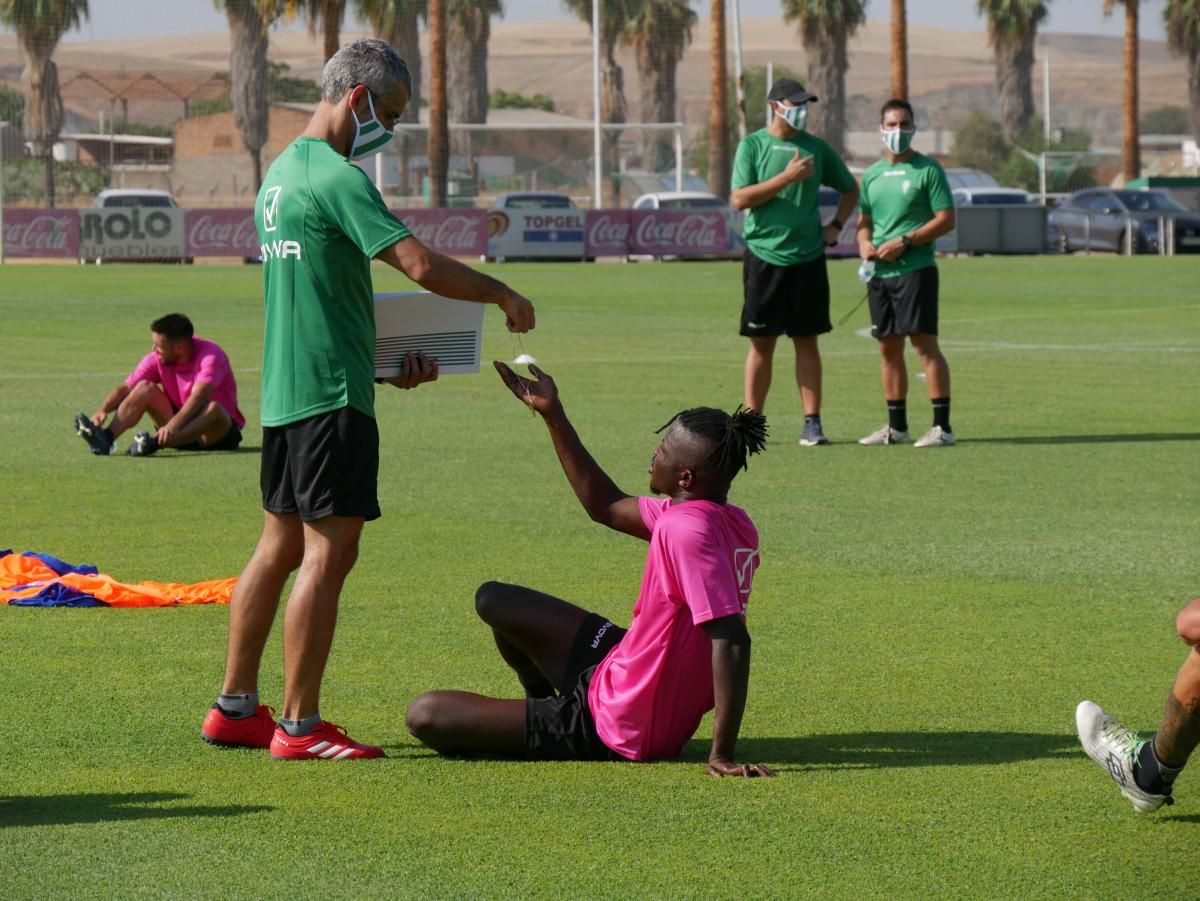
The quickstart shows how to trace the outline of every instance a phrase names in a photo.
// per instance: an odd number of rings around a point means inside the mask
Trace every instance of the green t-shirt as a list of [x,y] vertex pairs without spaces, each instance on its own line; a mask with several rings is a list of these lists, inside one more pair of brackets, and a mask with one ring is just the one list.
[[[931,220],[935,211],[953,208],[952,194],[943,169],[937,161],[915,152],[909,160],[892,164],[885,158],[870,166],[863,175],[860,202],[860,210],[872,220],[872,242],[876,247],[893,238],[911,233]],[[936,265],[933,243],[910,248],[893,262],[877,261],[874,272],[876,277],[893,277]]]
[[347,406],[374,417],[374,356],[376,335],[370,261],[379,252],[411,234],[387,209],[381,196],[363,172],[321,139],[300,136],[277,157],[267,172],[255,203],[255,220],[263,256],[265,313],[261,416],[263,426],[279,426]]
[[747,247],[759,258],[774,265],[787,266],[808,262],[821,256],[825,252],[818,203],[819,186],[823,184],[845,193],[853,189],[857,183],[847,167],[827,142],[802,131],[787,139],[777,138],[764,128],[746,136],[737,147],[731,185],[735,189],[764,182],[781,173],[795,153],[814,158],[814,171],[812,177],[788,185],[769,201],[747,211],[744,230]]

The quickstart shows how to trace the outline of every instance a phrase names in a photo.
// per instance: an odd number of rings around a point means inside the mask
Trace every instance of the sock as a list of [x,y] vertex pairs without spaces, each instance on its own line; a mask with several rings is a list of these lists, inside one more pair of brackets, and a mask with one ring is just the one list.
[[226,716],[235,719],[254,715],[259,704],[259,695],[257,691],[252,693],[230,695],[222,693],[218,696],[217,705]]
[[291,736],[296,737],[310,733],[321,723],[321,718],[318,712],[298,720],[281,719],[278,724]]
[[899,400],[888,400],[887,405],[889,422],[889,426],[893,431],[906,432],[908,428],[906,409],[906,402],[903,398]]
[[115,437],[113,433],[110,428],[104,426],[100,431],[103,436],[111,443],[115,442]]
[[1135,781],[1140,788],[1152,794],[1170,795],[1173,783],[1183,767],[1170,767],[1160,761],[1154,748],[1154,742],[1152,738],[1145,742],[1140,750],[1134,771]]
[[950,421],[950,397],[932,398],[933,416],[933,425],[941,428],[947,432],[951,432]]
[[805,424],[814,423],[820,427],[821,421],[820,414],[805,414]]

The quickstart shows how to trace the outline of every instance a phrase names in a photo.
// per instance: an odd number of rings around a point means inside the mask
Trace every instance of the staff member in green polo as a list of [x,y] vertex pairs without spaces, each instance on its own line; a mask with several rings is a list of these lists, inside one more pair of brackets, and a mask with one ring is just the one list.
[[936,161],[911,149],[915,129],[912,107],[902,99],[890,99],[881,108],[881,134],[886,156],[868,168],[863,177],[857,240],[862,260],[874,263],[874,273],[867,287],[873,334],[880,346],[882,383],[890,422],[858,441],[864,445],[902,444],[909,440],[906,406],[907,378],[904,353],[906,335],[919,355],[933,407],[933,426],[915,443],[916,447],[946,447],[956,443],[950,423],[950,370],[938,344],[939,283],[933,243],[956,226],[952,195],[944,171]]
[[[805,131],[808,103],[818,101],[795,80],[778,79],[767,94],[772,117],[766,127],[746,136],[738,146],[733,169],[731,203],[736,210],[748,210],[744,232],[747,246],[743,266],[744,296],[740,333],[751,340],[744,373],[744,406],[762,413],[771,381],[773,356],[778,336],[785,333],[794,342],[796,376],[806,417],[800,444],[807,447],[828,444],[821,425],[822,369],[817,336],[831,331],[829,287],[825,259],[825,246],[835,243],[858,198],[858,186],[852,174],[830,145]],[[821,184],[834,188],[842,194],[834,219],[822,226],[818,206],[818,191]]]

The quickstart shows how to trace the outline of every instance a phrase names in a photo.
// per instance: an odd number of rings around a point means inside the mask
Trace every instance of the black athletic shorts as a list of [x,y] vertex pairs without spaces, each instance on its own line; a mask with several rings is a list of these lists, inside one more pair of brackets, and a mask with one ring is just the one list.
[[260,480],[264,511],[280,514],[298,513],[302,520],[313,521],[331,515],[377,519],[380,515],[377,494],[379,443],[377,424],[373,418],[347,406],[279,427],[264,427]]
[[829,282],[824,254],[809,262],[788,266],[776,266],[757,257],[749,250],[745,250],[743,264],[744,302],[741,317],[740,334],[747,337],[787,335],[791,337],[805,337],[831,332]]
[[889,278],[872,278],[868,285],[868,297],[873,337],[880,338],[891,335],[938,334],[938,312],[939,282],[937,266],[928,266],[906,274]]
[[200,441],[196,441],[178,448],[180,450],[207,451],[222,451],[235,450],[240,446],[243,436],[236,423],[232,423],[228,432],[219,440],[211,444],[205,444]]
[[530,698],[526,700],[525,721],[525,754],[529,759],[548,760],[625,760],[600,741],[587,699],[590,682],[596,667],[619,642],[626,631],[597,614],[589,613],[576,633],[564,673],[561,695],[549,698]]

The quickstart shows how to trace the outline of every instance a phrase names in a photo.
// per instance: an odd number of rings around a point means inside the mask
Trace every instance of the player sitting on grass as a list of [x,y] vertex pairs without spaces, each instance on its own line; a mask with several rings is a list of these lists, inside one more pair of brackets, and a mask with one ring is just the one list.
[[1086,753],[1109,774],[1138,812],[1148,813],[1173,803],[1172,786],[1192,752],[1200,743],[1200,596],[1191,600],[1176,617],[1176,627],[1179,635],[1191,648],[1178,672],[1166,702],[1163,720],[1157,732],[1148,741],[1120,725],[1100,707],[1091,701],[1081,701],[1076,710],[1077,732]]
[[489,753],[533,759],[652,760],[677,757],[707,711],[715,707],[712,744],[707,767],[710,775],[772,776],[768,767],[735,763],[734,751],[748,690],[750,643],[744,617],[758,558],[758,534],[746,512],[726,502],[731,480],[765,444],[766,424],[761,414],[740,409],[732,415],[708,407],[682,411],[669,422],[650,465],[650,490],[664,498],[632,497],[621,491],[585,449],[565,413],[552,378],[531,364],[535,380],[523,378],[499,361],[495,365],[509,389],[543,417],[568,481],[593,521],[649,542],[648,556],[629,631],[573,604],[528,588],[488,581],[476,593],[477,614],[492,628],[498,649],[525,688],[525,700],[502,700],[460,691],[432,691],[415,698],[407,712],[407,726],[414,736],[441,753]]
[[[195,336],[192,322],[185,316],[174,312],[151,323],[153,348],[123,382],[114,387],[91,418],[81,412],[75,415],[75,430],[86,441],[94,455],[110,455],[118,435],[137,424],[148,412],[157,430],[137,432],[127,453],[136,457],[154,454],[161,446],[192,450],[235,450],[240,444],[245,420],[237,404],[237,386],[226,354],[216,343]],[[110,412],[113,416],[107,427],[103,426]]]

